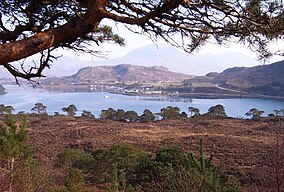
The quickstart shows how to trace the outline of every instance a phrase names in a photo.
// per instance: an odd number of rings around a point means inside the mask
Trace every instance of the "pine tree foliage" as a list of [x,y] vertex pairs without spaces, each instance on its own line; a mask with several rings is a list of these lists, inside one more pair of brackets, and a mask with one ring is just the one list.
[[67,113],[68,116],[75,116],[77,111],[78,111],[78,110],[74,104],[69,105],[68,107],[64,107],[63,106],[62,111]]
[[43,189],[43,185],[39,187],[39,184],[43,178],[39,169],[39,164],[37,160],[35,160],[34,151],[31,147],[26,144],[28,133],[26,125],[26,118],[22,123],[18,123],[14,115],[8,114],[5,124],[0,125],[0,167],[1,171],[0,178],[0,190],[5,191],[31,191]]
[[[13,76],[28,79],[44,76],[42,72],[45,68],[49,68],[57,56],[52,53],[61,48],[97,55],[102,55],[94,46],[107,42],[124,45],[124,39],[113,32],[111,27],[105,25],[105,20],[124,25],[131,31],[138,34],[146,35],[154,41],[161,40],[188,52],[192,52],[207,43],[212,41],[218,44],[223,44],[227,42],[245,43],[251,48],[259,52],[261,58],[270,57],[273,53],[267,49],[269,42],[282,39],[284,26],[283,11],[283,0],[277,0],[270,1],[264,0],[171,0],[157,0],[153,1],[145,0],[99,0],[95,1],[81,0],[47,0],[43,1],[31,0],[2,0],[0,6],[0,65],[7,69]],[[36,54],[40,54],[39,64],[31,65],[24,62],[12,63]],[[283,52],[276,52],[275,54],[283,55]]]

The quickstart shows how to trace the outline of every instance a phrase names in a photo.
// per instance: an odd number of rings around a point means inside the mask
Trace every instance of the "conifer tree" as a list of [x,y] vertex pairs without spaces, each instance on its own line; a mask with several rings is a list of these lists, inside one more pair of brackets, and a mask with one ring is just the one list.
[[4,125],[0,125],[0,167],[2,175],[0,174],[1,181],[0,179],[0,191],[10,191],[8,192],[17,191],[32,191],[37,187],[37,181],[44,178],[39,178],[40,173],[38,170],[39,164],[34,158],[34,152],[32,148],[26,144],[28,133],[26,125],[26,119],[21,123],[17,123],[14,115],[8,113],[6,121]]
[[36,103],[35,106],[30,110],[32,111],[39,115],[46,115],[47,113],[46,109],[47,107],[42,103]]
[[64,107],[63,106],[62,111],[67,113],[68,116],[75,116],[77,111],[78,111],[78,110],[74,104],[69,105],[68,107]]

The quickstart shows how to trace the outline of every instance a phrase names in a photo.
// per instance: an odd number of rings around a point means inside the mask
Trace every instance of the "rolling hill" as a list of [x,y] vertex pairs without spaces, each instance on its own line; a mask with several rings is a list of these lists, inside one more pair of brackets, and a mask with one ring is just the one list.
[[208,82],[221,85],[220,86],[249,93],[256,94],[260,94],[274,96],[284,96],[284,60],[268,65],[262,65],[248,68],[244,67],[239,67],[229,68],[225,70],[221,73],[209,73],[205,76],[201,77],[197,77],[188,81],[195,82]]
[[64,77],[58,78],[48,78],[42,83],[47,84],[53,83],[62,84],[89,84],[99,82],[105,83],[108,82],[140,82],[138,83],[147,82],[156,82],[163,81],[176,82],[180,82],[184,80],[193,77],[190,75],[173,72],[164,67],[158,66],[147,67],[125,64],[113,66],[104,66],[86,67],[81,69],[75,74],[71,76]]

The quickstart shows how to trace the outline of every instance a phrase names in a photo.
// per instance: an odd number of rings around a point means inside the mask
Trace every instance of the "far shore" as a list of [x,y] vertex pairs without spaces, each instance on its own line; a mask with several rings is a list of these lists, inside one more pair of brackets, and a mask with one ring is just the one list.
[[130,93],[126,93],[112,92],[110,93],[116,94],[120,94],[132,96],[169,96],[182,97],[186,97],[200,99],[231,99],[235,98],[238,99],[242,98],[247,99],[251,98],[262,99],[269,99],[284,100],[284,97],[275,96],[261,95],[253,95],[245,94],[247,95],[233,94],[218,94],[200,93],[189,93],[171,94],[148,94]]
[[50,91],[74,92],[108,92],[114,94],[119,94],[133,96],[167,96],[184,97],[200,99],[228,99],[237,98],[235,99],[243,98],[247,99],[248,98],[270,99],[280,100],[284,100],[284,96],[274,96],[255,94],[241,93],[237,93],[235,92],[231,94],[209,93],[182,93],[174,94],[168,93],[154,94],[134,93],[128,93],[109,90],[103,89],[90,89],[90,87],[85,85],[74,85],[70,86],[43,86],[44,89]]

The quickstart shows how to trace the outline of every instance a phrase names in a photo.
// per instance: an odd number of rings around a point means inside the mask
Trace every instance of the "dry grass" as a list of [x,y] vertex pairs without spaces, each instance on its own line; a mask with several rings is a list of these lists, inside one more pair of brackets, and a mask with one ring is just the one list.
[[[128,143],[151,152],[161,147],[170,146],[177,146],[186,151],[198,152],[198,140],[203,138],[207,154],[214,154],[216,163],[224,169],[226,173],[237,179],[241,180],[242,184],[250,184],[258,178],[257,171],[265,166],[270,159],[269,155],[273,149],[276,139],[279,135],[279,129],[267,120],[257,121],[226,118],[222,119],[218,118],[204,118],[185,120],[169,120],[147,123],[128,123],[77,117],[68,117],[60,116],[56,117],[36,116],[28,116],[29,138],[29,142],[38,152],[38,157],[43,166],[47,170],[52,170],[53,161],[56,155],[64,148],[69,147],[82,148],[86,150],[92,150],[120,143]],[[280,129],[280,136],[284,138],[284,131]],[[1,116],[2,121],[5,118]]]

